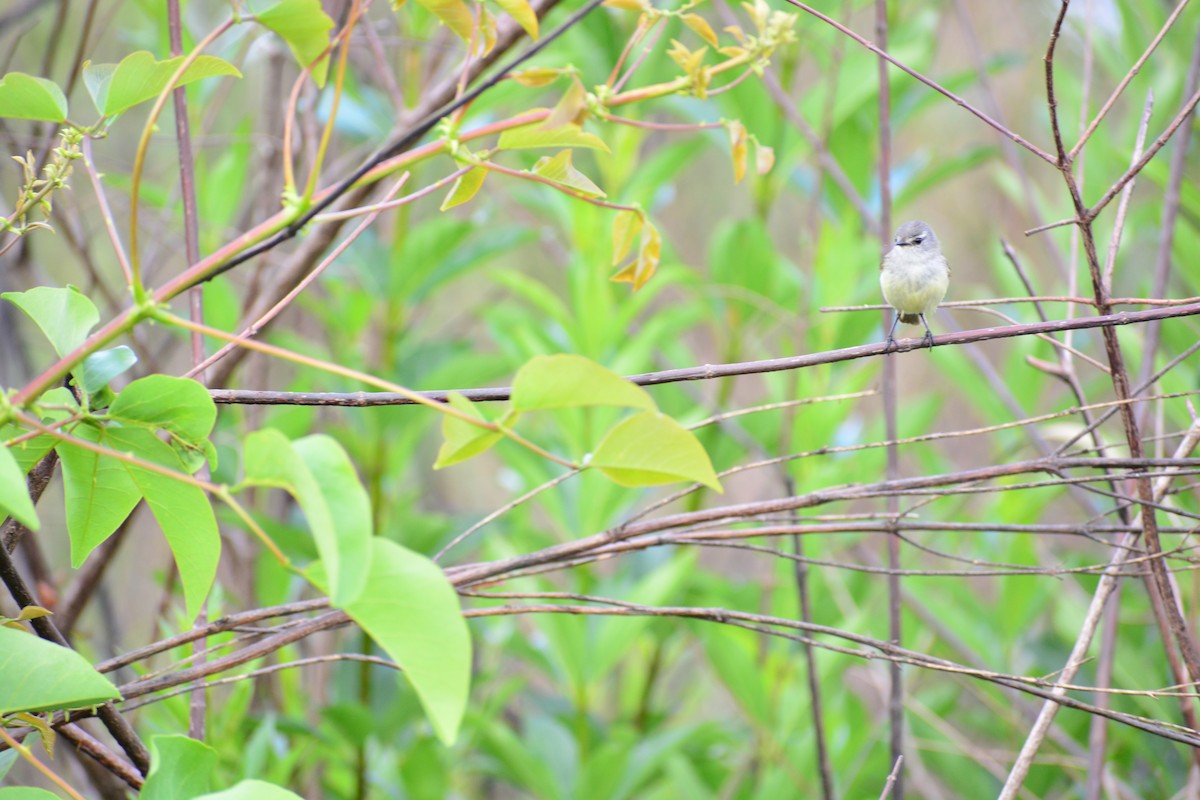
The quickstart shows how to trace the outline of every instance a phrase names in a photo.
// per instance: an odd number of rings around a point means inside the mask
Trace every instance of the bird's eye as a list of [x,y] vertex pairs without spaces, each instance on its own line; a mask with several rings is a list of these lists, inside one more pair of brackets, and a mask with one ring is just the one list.
[[918,236],[913,238],[913,243],[918,245],[922,243],[924,239],[924,237],[922,236]]

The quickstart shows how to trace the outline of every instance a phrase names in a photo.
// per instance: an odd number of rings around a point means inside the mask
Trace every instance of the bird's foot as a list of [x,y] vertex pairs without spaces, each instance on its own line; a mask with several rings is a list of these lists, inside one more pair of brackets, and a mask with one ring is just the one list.
[[926,347],[931,348],[934,346],[933,336],[930,331],[926,331],[926,332],[923,338],[923,341]]
[[890,354],[893,350],[897,348],[897,344],[893,336],[889,335],[886,340],[884,354]]

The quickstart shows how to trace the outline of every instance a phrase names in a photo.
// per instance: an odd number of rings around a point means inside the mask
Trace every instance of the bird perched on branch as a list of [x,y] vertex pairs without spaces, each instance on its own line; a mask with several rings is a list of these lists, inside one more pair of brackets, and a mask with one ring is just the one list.
[[925,341],[932,348],[932,335],[925,316],[932,313],[943,299],[948,288],[950,269],[942,253],[938,239],[929,225],[919,220],[903,223],[896,231],[893,247],[884,257],[881,266],[880,283],[884,299],[897,313],[887,337],[888,349],[896,344],[893,336],[897,323],[913,324],[922,323],[925,328]]

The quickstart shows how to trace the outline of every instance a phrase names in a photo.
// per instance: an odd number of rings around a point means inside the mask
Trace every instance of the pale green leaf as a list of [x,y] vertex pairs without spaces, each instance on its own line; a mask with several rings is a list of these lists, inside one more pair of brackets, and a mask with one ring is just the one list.
[[538,175],[552,182],[566,187],[580,194],[595,197],[605,197],[605,193],[585,175],[573,166],[571,159],[573,151],[568,149],[553,157],[545,157],[541,159],[534,165],[533,172]]
[[610,429],[597,447],[589,463],[620,485],[633,487],[656,485],[686,480],[702,483],[718,491],[722,490],[707,453],[693,434],[674,420],[660,413],[647,411],[639,413],[620,422]]
[[465,711],[469,693],[471,660],[471,641],[455,590],[439,567],[429,559],[388,540],[376,538],[372,540],[370,567],[362,592],[354,601],[343,608],[401,668],[404,676],[414,688],[439,738],[449,746],[455,739]]
[[471,42],[474,19],[469,7],[463,0],[417,0],[421,5],[440,20],[465,42]]
[[537,40],[539,35],[539,20],[528,0],[496,0],[497,4],[517,22],[529,35],[532,39]]
[[[7,787],[5,788],[0,788],[0,800],[60,800],[59,796],[43,789],[30,787]],[[1,755],[7,755],[10,753],[15,757],[17,754],[15,750],[11,750]]]
[[521,367],[514,378],[511,398],[513,410],[519,411],[590,406],[609,406],[630,407],[651,411],[657,410],[654,401],[645,390],[585,357],[572,353],[547,356],[537,356]]
[[[467,422],[451,415],[444,415],[442,424],[443,440],[433,469],[440,469],[467,460],[487,450],[502,438],[502,434]],[[451,392],[448,396],[448,403],[454,408],[482,421],[486,419],[476,405],[457,392]]]
[[188,800],[305,800],[298,795],[288,790],[273,784],[258,780],[243,780],[226,790],[202,795]]
[[444,211],[467,202],[472,199],[482,186],[488,171],[485,167],[477,166],[458,177],[441,205],[439,210]]
[[499,149],[524,149],[574,147],[581,147],[601,150],[605,152],[611,152],[607,144],[598,137],[585,131],[578,125],[573,124],[561,125],[552,129],[547,129],[536,124],[509,129],[500,135],[497,145]]
[[613,267],[622,262],[627,256],[635,238],[641,230],[643,224],[641,215],[632,210],[624,209],[616,214],[613,223]]
[[315,434],[293,441],[293,448],[315,480],[335,528],[333,547],[328,544],[321,552],[322,560],[339,576],[332,597],[335,602],[344,604],[356,597],[366,573],[373,528],[370,499],[347,453],[337,441],[328,435]]
[[371,529],[369,501],[348,458],[336,442],[326,436],[315,436],[292,443],[279,431],[267,428],[254,432],[246,438],[244,448],[245,484],[280,487],[295,497],[304,514],[315,541],[321,562],[330,578],[329,594],[336,604],[347,602],[361,590]]

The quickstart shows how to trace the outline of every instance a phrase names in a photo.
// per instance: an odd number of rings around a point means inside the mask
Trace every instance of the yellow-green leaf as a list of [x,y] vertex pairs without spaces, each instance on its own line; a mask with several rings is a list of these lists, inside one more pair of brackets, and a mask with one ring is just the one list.
[[511,397],[514,411],[525,411],[588,406],[608,406],[631,407],[652,411],[657,409],[654,401],[645,390],[586,357],[573,354],[561,354],[549,356],[537,356],[521,367],[514,379]]
[[517,22],[529,35],[532,39],[537,40],[539,35],[539,22],[535,12],[527,0],[496,0],[497,4]]
[[606,197],[605,193],[585,175],[574,167],[571,160],[573,150],[567,149],[553,157],[545,157],[537,161],[532,172],[546,179],[566,187],[580,194],[593,197]]
[[515,72],[510,74],[510,78],[525,86],[532,87],[541,87],[553,82],[563,73],[563,70],[554,68],[532,68]]
[[485,7],[479,6],[480,17],[479,18],[483,41],[481,45],[477,42],[477,48],[481,55],[486,55],[492,51],[497,41],[497,24],[496,17]]
[[727,127],[731,142],[731,153],[735,182],[740,182],[744,177],[746,169],[747,151],[747,134],[745,128],[741,122],[736,120],[728,123]]
[[573,126],[577,128],[582,125],[586,115],[587,107],[586,103],[587,93],[582,84],[577,78],[573,78],[568,89],[542,125],[540,129],[551,130],[565,126]]
[[256,16],[257,21],[283,38],[301,67],[311,67],[310,74],[318,87],[323,87],[326,81],[329,62],[327,51],[330,45],[330,31],[335,25],[334,21],[325,13],[319,0],[282,0]]
[[622,262],[629,252],[635,238],[642,228],[642,216],[636,212],[631,210],[621,210],[616,214],[613,224],[613,259],[612,263],[614,266]]
[[66,120],[68,108],[67,100],[60,88],[53,81],[19,72],[11,72],[0,79],[0,117],[6,118],[61,122]]
[[615,282],[630,282],[634,291],[640,289],[655,273],[660,262],[661,254],[661,237],[655,226],[647,222],[643,230],[638,256],[634,261],[621,270],[610,279]]
[[474,25],[474,20],[468,5],[462,0],[418,0],[420,4],[440,20],[465,42],[470,42]]
[[501,149],[526,149],[572,147],[581,147],[601,150],[605,152],[611,152],[608,146],[598,137],[585,131],[578,125],[563,125],[550,129],[534,124],[510,129],[501,134],[497,146]]
[[[457,417],[446,415],[443,418],[443,442],[433,469],[440,469],[467,460],[487,450],[502,438],[502,434],[477,425],[473,425]],[[450,406],[472,417],[485,422],[485,418],[476,405],[457,392],[451,392],[448,396],[448,402]]]
[[723,491],[707,453],[696,437],[672,418],[658,412],[646,411],[634,415],[620,422],[610,429],[598,446],[589,463],[619,485],[633,487],[656,485],[686,480],[698,482],[719,491]]
[[705,18],[693,13],[684,14],[681,18],[685,25],[714,47],[718,47],[718,40],[714,30]]
[[444,211],[467,202],[472,199],[481,187],[487,175],[488,170],[483,167],[477,166],[462,175],[457,179],[441,205],[439,210]]

